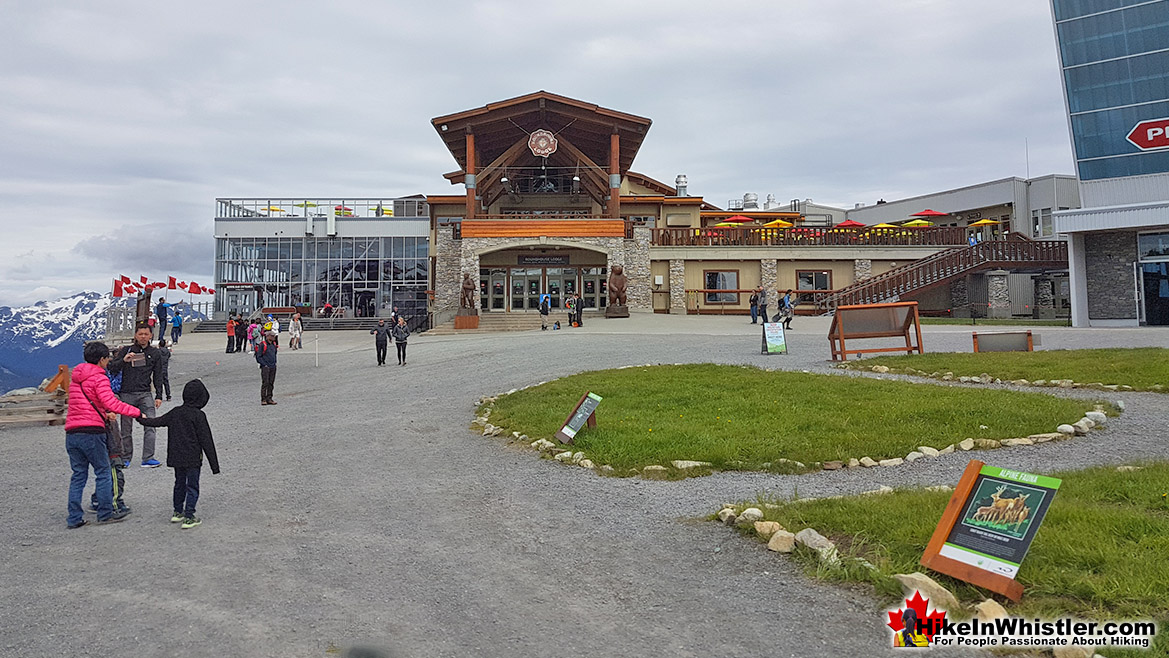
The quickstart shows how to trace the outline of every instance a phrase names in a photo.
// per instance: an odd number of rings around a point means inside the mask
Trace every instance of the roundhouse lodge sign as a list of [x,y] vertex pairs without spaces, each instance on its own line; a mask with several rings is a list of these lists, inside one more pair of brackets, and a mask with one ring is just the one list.
[[545,129],[540,129],[531,133],[528,143],[529,148],[534,155],[538,157],[546,157],[556,152],[558,145],[557,140],[553,133]]

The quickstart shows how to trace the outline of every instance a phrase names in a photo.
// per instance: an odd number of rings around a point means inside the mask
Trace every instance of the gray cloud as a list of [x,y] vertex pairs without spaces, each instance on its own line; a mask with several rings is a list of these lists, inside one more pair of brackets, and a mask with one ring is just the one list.
[[[843,205],[919,194],[1026,173],[1025,141],[1029,141],[1031,174],[1073,171],[1049,11],[1046,3],[822,0],[731,2],[599,0],[585,5],[528,0],[434,4],[348,0],[328,4],[291,0],[280,9],[218,0],[183,5],[139,2],[67,3],[9,0],[0,11],[0,39],[7,45],[0,72],[6,100],[0,107],[0,200],[8,239],[0,247],[0,263],[32,248],[55,264],[68,263],[74,277],[51,284],[65,290],[101,286],[126,263],[105,258],[122,226],[147,231],[166,251],[179,236],[186,247],[162,255],[200,275],[210,272],[214,197],[267,195],[378,196],[451,192],[441,174],[454,166],[428,119],[542,88],[654,119],[634,168],[664,181],[687,172],[692,191],[719,205],[748,191]],[[3,280],[0,303],[8,303],[32,288]],[[155,257],[126,253],[142,268]]]

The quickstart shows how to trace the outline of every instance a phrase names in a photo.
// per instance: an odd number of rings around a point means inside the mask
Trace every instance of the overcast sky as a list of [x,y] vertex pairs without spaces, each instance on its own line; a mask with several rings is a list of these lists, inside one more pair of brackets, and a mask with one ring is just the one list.
[[0,304],[25,303],[88,289],[107,290],[116,274],[182,277],[212,284],[213,211],[215,197],[316,196],[344,198],[460,193],[440,176],[457,167],[430,124],[431,118],[542,89],[653,119],[633,169],[667,182],[686,172],[692,193],[720,206],[748,192],[850,207],[1026,174],[1036,175],[1074,172],[1048,2],[923,0],[615,1],[384,2],[356,0],[280,3],[2,0],[0,9],[0,209],[5,234],[0,243]]

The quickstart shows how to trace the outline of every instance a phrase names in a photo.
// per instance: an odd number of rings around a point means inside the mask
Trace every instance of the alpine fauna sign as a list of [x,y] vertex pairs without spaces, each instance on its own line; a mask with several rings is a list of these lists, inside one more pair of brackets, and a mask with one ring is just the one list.
[[1142,151],[1155,150],[1169,148],[1169,117],[1143,121],[1135,125],[1125,139]]

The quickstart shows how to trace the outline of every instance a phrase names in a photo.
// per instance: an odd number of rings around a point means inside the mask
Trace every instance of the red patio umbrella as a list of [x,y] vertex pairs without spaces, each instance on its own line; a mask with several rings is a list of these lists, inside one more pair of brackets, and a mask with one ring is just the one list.
[[948,216],[948,213],[939,212],[931,209],[927,209],[910,216],[915,217],[939,217]]
[[742,223],[749,222],[753,221],[753,219],[742,215],[735,215],[722,220],[723,222],[738,223]]
[[836,224],[834,228],[856,228],[865,227],[866,225],[862,223],[852,220],[846,220],[846,221]]

